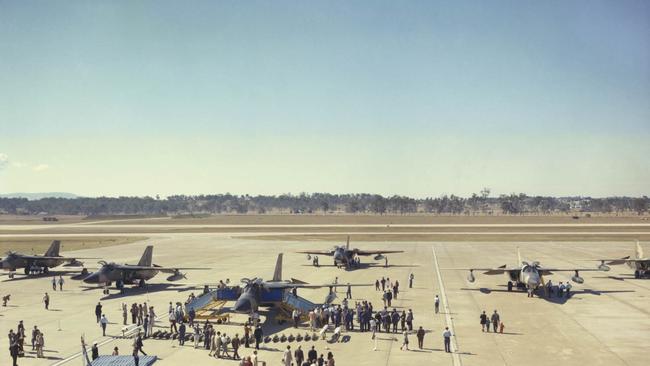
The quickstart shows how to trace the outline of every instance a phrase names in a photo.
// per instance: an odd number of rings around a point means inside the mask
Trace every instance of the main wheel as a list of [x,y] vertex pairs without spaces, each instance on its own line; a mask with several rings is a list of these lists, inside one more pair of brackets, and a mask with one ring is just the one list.
[[145,287],[145,281],[144,279],[140,279],[138,287],[139,286],[141,288]]
[[634,277],[637,279],[641,278],[640,277],[640,271],[636,270],[634,274]]
[[513,283],[510,281],[508,281],[507,287],[509,292],[511,292],[513,288]]
[[25,275],[29,275],[30,273],[30,266],[26,266],[24,269],[24,271]]
[[44,267],[43,270],[44,273],[47,274],[49,273],[49,269],[48,267]]

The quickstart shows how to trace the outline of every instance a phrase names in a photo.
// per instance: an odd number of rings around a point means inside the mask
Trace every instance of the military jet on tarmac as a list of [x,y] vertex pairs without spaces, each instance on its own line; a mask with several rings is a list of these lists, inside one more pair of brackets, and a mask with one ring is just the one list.
[[[362,250],[355,248],[350,250],[350,238],[349,235],[345,246],[336,246],[332,249],[319,251],[313,250],[303,251],[299,251],[296,253],[308,254],[308,260],[311,260],[311,255],[319,255],[332,256],[334,260],[334,265],[340,268],[350,269],[354,267],[358,267],[358,256],[366,256],[375,255],[374,260],[380,260],[385,259],[387,266],[388,264],[388,258],[383,254],[394,253],[402,253],[405,251],[395,250]],[[316,261],[313,262],[316,266]]]
[[643,250],[638,241],[636,241],[636,252],[635,254],[636,258],[632,259],[629,256],[618,259],[598,259],[601,263],[597,268],[604,271],[610,270],[609,265],[614,265],[627,264],[630,268],[635,269],[634,276],[636,279],[643,278],[650,278],[650,258],[644,258],[644,254]]
[[107,287],[114,281],[119,287],[124,284],[133,284],[137,283],[139,287],[144,287],[146,281],[156,276],[158,272],[171,273],[167,280],[170,281],[176,281],[187,277],[179,271],[184,270],[206,270],[210,268],[192,268],[170,267],[163,267],[152,263],[153,246],[147,246],[140,260],[137,265],[109,263],[105,261],[100,261],[101,268],[94,272],[84,277],[83,282],[91,284],[102,284]]
[[33,270],[37,269],[47,274],[50,268],[56,267],[67,262],[66,266],[81,266],[84,264],[77,259],[98,259],[96,258],[66,257],[59,255],[61,242],[58,240],[54,240],[44,255],[30,255],[13,252],[8,252],[5,258],[0,262],[0,266],[3,270],[13,272],[20,268],[24,268],[24,274],[29,275]]
[[[306,303],[307,301],[298,297],[296,293],[297,289],[302,288],[313,289],[329,287],[330,291],[324,303],[331,303],[336,297],[332,289],[337,286],[345,287],[349,285],[340,283],[318,284],[316,285],[307,283],[293,278],[290,280],[282,280],[282,264],[283,254],[280,253],[277,259],[273,277],[269,282],[257,277],[240,279],[244,287],[234,287],[217,290],[217,300],[235,301],[234,307],[223,310],[237,313],[248,314],[258,311],[259,307],[272,307],[288,301],[287,296],[290,292],[293,296],[292,299],[294,306],[299,306],[299,302]],[[369,284],[351,284],[348,286],[372,286]],[[191,303],[187,306],[194,306]]]
[[458,270],[469,270],[468,280],[471,284],[476,281],[474,271],[484,271],[483,274],[488,275],[496,275],[505,274],[508,281],[507,283],[508,291],[512,291],[514,287],[527,290],[531,295],[542,286],[545,292],[546,288],[543,276],[551,275],[555,272],[576,272],[570,279],[574,282],[580,284],[584,283],[584,279],[579,275],[579,271],[602,271],[602,269],[584,268],[548,268],[541,266],[540,262],[536,261],[532,262],[523,261],[518,249],[518,258],[520,265],[509,267],[505,265],[495,268],[479,268],[457,269]]

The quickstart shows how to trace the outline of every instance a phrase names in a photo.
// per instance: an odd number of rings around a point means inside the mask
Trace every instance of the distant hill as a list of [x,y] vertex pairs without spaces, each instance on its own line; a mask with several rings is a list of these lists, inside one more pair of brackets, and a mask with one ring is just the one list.
[[78,198],[79,196],[71,193],[63,192],[47,192],[27,193],[19,192],[17,193],[0,194],[0,198],[26,198],[29,200],[37,200],[45,198]]

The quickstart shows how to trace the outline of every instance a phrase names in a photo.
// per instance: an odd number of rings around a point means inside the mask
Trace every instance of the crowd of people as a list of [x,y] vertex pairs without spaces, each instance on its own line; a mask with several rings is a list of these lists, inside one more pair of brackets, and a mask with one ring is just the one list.
[[[26,330],[22,319],[18,324],[15,332],[12,328],[8,334],[10,355],[12,359],[13,366],[17,366],[17,358],[26,356],[25,355],[24,345],[25,347]],[[44,358],[44,333],[36,326],[34,326],[31,332],[31,341],[32,349],[36,354],[36,358]]]

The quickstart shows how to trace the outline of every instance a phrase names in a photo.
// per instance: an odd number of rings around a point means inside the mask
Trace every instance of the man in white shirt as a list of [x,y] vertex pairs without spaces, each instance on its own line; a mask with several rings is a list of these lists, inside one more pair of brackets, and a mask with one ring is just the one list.
[[289,344],[283,354],[283,359],[282,359],[285,366],[292,366],[293,356],[291,352]]
[[450,340],[452,335],[448,327],[446,327],[444,332],[443,333],[444,342],[445,352],[450,353],[451,353],[450,346]]

